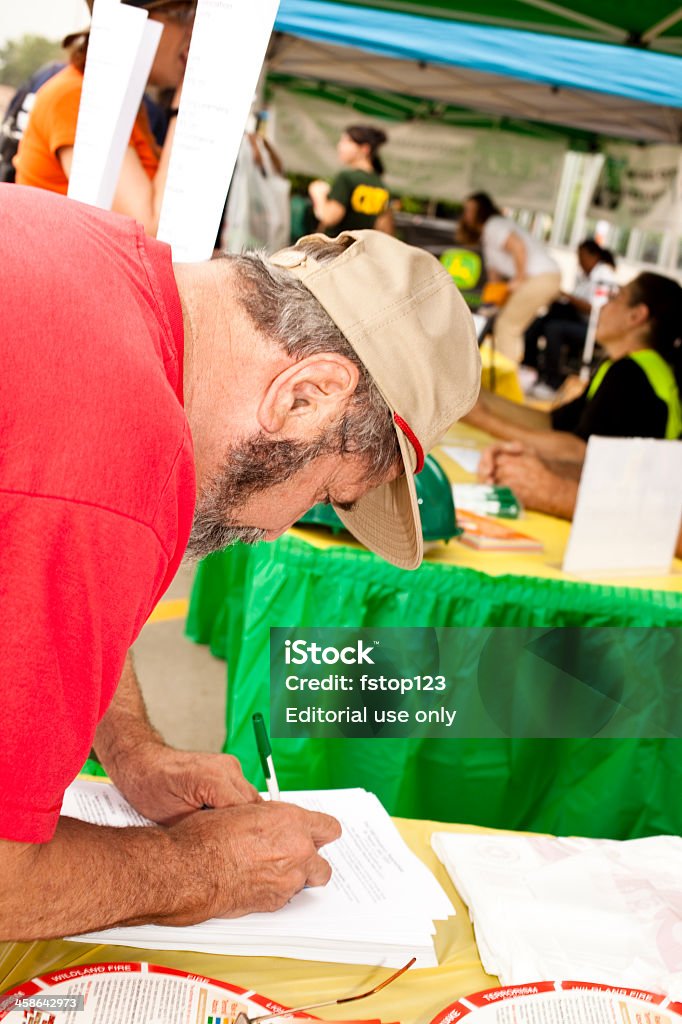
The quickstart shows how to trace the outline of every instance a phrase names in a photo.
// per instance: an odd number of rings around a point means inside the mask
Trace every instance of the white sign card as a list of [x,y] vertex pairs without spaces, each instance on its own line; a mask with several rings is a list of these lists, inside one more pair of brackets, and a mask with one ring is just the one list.
[[563,565],[564,571],[578,575],[602,574],[659,575],[669,573],[682,516],[682,441],[593,437],[589,440],[579,488],[575,514]]
[[111,208],[122,164],[163,28],[160,22],[150,21],[145,10],[121,4],[116,0],[95,0],[68,191],[69,197],[105,209]]
[[280,0],[199,0],[190,48],[157,237],[171,245],[175,261],[196,262],[211,258],[228,189]]

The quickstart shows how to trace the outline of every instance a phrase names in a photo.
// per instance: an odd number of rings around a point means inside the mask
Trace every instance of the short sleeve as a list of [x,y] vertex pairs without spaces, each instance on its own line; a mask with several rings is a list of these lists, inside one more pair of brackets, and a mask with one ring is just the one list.
[[2,570],[0,580],[3,681],[3,695],[0,707],[0,838],[38,844],[51,840],[59,816],[63,793],[87,758],[98,723],[114,694],[127,652],[149,614],[166,572],[168,560],[153,530],[133,519],[98,507],[49,497],[0,491],[0,520],[3,524]]
[[513,224],[503,217],[498,216],[494,216],[487,221],[484,227],[484,244],[492,249],[498,250],[502,248],[513,231]]
[[350,200],[353,191],[354,185],[351,179],[343,172],[337,176],[333,183],[328,195],[328,199],[337,201],[347,209],[349,208]]
[[70,88],[64,90],[56,99],[50,110],[45,112],[44,123],[48,146],[51,153],[55,155],[60,148],[73,146],[75,141],[78,114],[82,89],[80,83],[74,82]]

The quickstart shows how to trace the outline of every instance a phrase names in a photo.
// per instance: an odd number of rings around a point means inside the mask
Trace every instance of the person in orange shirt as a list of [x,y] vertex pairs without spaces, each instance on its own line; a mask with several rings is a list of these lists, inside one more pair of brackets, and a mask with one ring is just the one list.
[[[168,130],[163,147],[160,151],[152,134],[144,106],[140,109],[124,159],[112,209],[135,219],[142,224],[148,234],[156,235],[174,133],[176,112],[179,102],[195,8],[195,0],[125,0],[133,6],[145,7],[153,18],[163,23],[164,28],[148,82],[161,91],[174,91]],[[72,163],[88,38],[85,32],[77,37],[68,66],[51,78],[38,92],[15,159],[16,183],[67,194]]]

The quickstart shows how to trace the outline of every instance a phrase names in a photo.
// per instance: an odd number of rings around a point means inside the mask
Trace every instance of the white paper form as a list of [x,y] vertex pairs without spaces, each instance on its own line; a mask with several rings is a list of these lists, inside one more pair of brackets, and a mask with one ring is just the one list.
[[[321,850],[334,867],[330,884],[303,890],[275,914],[257,913],[234,920],[214,919],[184,928],[154,925],[116,928],[77,937],[82,941],[94,941],[152,949],[179,949],[239,955],[273,955],[349,963],[400,966],[416,954],[418,967],[437,965],[433,944],[434,922],[455,913],[449,899],[427,867],[408,848],[375,795],[359,790],[284,793],[282,798],[307,808],[333,814],[342,822],[343,838]],[[95,819],[88,789],[116,790],[110,786],[78,781],[67,790],[63,812],[103,824],[112,823],[108,804],[98,804]],[[82,789],[88,801],[79,795]]]
[[211,257],[228,189],[280,0],[199,0],[188,59],[157,237],[171,245],[174,261],[197,262]]
[[66,788],[60,814],[93,824],[120,827],[153,825],[151,821],[138,813],[125,799],[115,786],[102,782],[91,782],[80,780]]
[[659,575],[669,573],[682,514],[682,441],[593,437],[589,440],[579,488],[575,514],[563,565],[564,572],[582,575],[599,573]]
[[148,20],[147,11],[112,0],[95,0],[68,191],[68,197],[105,209],[111,209],[122,164],[163,28],[161,23]]

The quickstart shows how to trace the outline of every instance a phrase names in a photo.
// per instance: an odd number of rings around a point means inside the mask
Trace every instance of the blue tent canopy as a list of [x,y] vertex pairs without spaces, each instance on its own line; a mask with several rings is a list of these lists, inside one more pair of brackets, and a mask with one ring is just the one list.
[[[535,100],[543,109],[541,119],[588,128],[589,116],[580,112],[591,103],[611,112],[615,123],[611,134],[623,135],[622,126],[629,127],[630,136],[678,141],[682,95],[682,58],[604,43],[491,26],[485,26],[319,0],[282,0],[275,29],[316,46],[318,54],[326,54],[318,69],[319,77],[381,89],[381,78],[372,75],[378,65],[385,69],[387,61],[399,61],[412,66],[411,80],[402,87],[403,93],[417,88],[421,94],[458,102],[457,91],[467,93],[466,86],[478,83],[480,109],[491,109],[491,103],[504,102],[499,95],[500,84],[512,80],[516,86],[534,87],[534,91],[510,97],[518,114],[522,95],[527,95],[530,108]],[[669,109],[668,117],[649,113],[641,125],[627,112],[634,104]],[[575,116],[568,110],[565,102],[550,99],[565,91],[578,100]],[[443,72],[448,69],[459,71],[456,87],[448,95]],[[306,74],[312,70],[304,58],[299,73]],[[497,99],[486,97],[493,86],[498,90]],[[474,95],[461,105],[476,106]],[[658,127],[646,130],[652,116]],[[527,111],[528,118],[537,118],[537,111]],[[355,62],[348,57],[355,50]],[[427,86],[430,71],[432,84]]]

